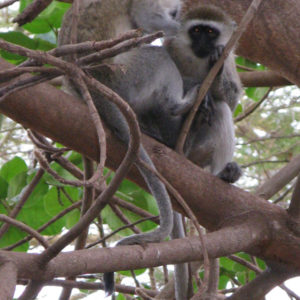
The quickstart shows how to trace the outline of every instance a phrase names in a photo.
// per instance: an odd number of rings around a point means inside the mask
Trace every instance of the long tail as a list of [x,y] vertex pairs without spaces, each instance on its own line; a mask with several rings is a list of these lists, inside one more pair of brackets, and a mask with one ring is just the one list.
[[[121,240],[117,243],[117,246],[122,245],[144,244],[148,243],[159,242],[165,239],[171,233],[173,226],[173,214],[171,202],[165,186],[153,173],[144,167],[140,165],[137,166],[147,185],[149,189],[153,196],[156,200],[159,211],[160,217],[160,226],[155,230],[151,232],[134,235],[125,238]],[[114,291],[114,272],[104,273],[104,288],[106,296],[111,295]],[[141,144],[139,156],[142,161],[146,163],[154,169],[155,169],[152,161]]]
[[[174,267],[174,277],[175,295],[175,299],[178,300],[187,300],[188,298],[189,277],[188,264],[186,263],[182,263],[180,264],[176,264]],[[185,234],[181,214],[174,212],[174,226],[171,234],[171,238],[173,239],[184,238]]]

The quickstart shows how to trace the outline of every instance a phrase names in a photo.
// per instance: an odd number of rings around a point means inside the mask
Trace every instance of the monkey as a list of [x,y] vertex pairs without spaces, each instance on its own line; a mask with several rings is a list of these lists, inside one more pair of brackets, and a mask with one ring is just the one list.
[[[182,77],[165,48],[152,46],[144,46],[116,56],[108,62],[122,65],[122,67],[112,69],[108,66],[103,65],[89,70],[89,74],[118,93],[131,107],[135,111],[142,128],[151,128],[152,134],[169,145],[174,145],[180,129],[182,113],[171,113],[176,108],[191,106],[197,94],[198,86],[194,86],[188,91],[184,93]],[[160,29],[165,31],[167,35],[175,34],[179,27],[178,23],[172,18],[176,16],[179,0],[158,0],[107,0],[95,1],[87,1],[80,9],[77,42],[82,42],[88,40],[100,40],[113,38],[117,35],[139,26],[146,32]],[[171,234],[173,226],[173,214],[170,199],[165,187],[160,180],[147,169],[137,163],[138,169],[142,175],[150,191],[156,200],[160,215],[160,226],[154,231],[135,235],[124,238],[118,242],[117,246],[121,245],[142,244],[161,241]],[[128,145],[130,137],[130,132],[123,116],[114,104],[92,90],[91,94],[96,107],[101,117],[122,142]],[[59,45],[68,44],[70,40],[72,11],[67,12],[59,36]],[[106,295],[112,294],[114,290],[114,272],[104,273],[104,282]],[[139,151],[139,159],[156,169],[142,144]],[[65,83],[67,90],[74,95],[81,96],[70,78]],[[168,4],[165,9],[164,4]]]
[[[202,73],[199,80],[196,75],[186,76],[177,60],[171,55],[177,67],[164,50],[157,47],[144,47],[113,59],[112,62],[120,63],[126,65],[126,76],[122,76],[122,71],[112,73],[107,69],[95,70],[91,72],[95,78],[111,87],[129,103],[136,113],[143,130],[169,146],[174,147],[182,122],[182,114],[190,108],[194,100],[199,83],[201,83],[209,69],[205,65],[197,64]],[[231,99],[227,104],[222,99],[223,86],[216,83],[207,96],[208,103],[212,108],[212,125],[203,122],[201,108],[187,140],[185,151],[187,157],[202,167],[210,167],[212,173],[227,181],[234,181],[238,173],[232,163],[227,163],[224,168],[221,162],[228,161],[232,149],[234,134],[226,106],[223,109],[224,103],[229,106]],[[120,241],[117,245],[151,242],[161,240],[169,234],[173,224],[172,217],[170,213],[171,207],[165,188],[151,173],[139,166],[140,171],[143,175],[152,193],[162,197],[157,197],[162,223],[161,221],[160,233],[143,234],[129,237]],[[104,33],[102,23],[94,25],[88,22],[93,16],[100,2],[94,0],[80,15],[78,30],[78,42],[95,39],[113,38],[116,34],[135,27],[133,22],[126,28],[131,17],[126,10],[123,14],[119,12],[115,20]],[[122,116],[111,103],[101,101],[98,94],[93,94],[94,101],[101,115],[123,142],[128,143],[129,138],[127,125]],[[104,278],[106,294],[111,294],[113,290],[113,273],[105,273]],[[67,43],[70,35],[70,26],[63,24],[64,34],[60,36],[60,44]],[[105,6],[101,6],[97,18],[106,19],[114,12],[108,10],[103,13]],[[142,146],[139,157],[154,167],[149,157]],[[221,53],[207,54],[211,67]],[[141,27],[147,32],[151,32],[152,24],[148,29],[143,28],[143,17],[140,17]],[[179,26],[172,23],[172,34],[178,32]],[[225,155],[216,146],[217,140],[222,147],[227,151]],[[181,27],[179,34],[175,35],[174,39],[180,39],[183,32]],[[70,13],[65,19],[64,24],[71,24],[65,20],[70,19]],[[132,1],[131,11],[133,11],[135,1]],[[176,16],[176,9],[169,15]],[[109,6],[116,2],[109,0]],[[139,89],[132,87],[132,81]],[[117,124],[109,120],[119,120]],[[165,48],[172,54],[170,47]],[[222,100],[215,103],[219,96]],[[190,58],[183,56],[188,62]],[[236,105],[233,100],[232,109]],[[89,15],[87,11],[94,12]],[[144,20],[147,28],[148,22]],[[147,12],[151,14],[151,9]],[[164,23],[162,27],[157,29],[163,29]],[[117,6],[124,3],[120,2]],[[226,139],[222,140],[223,135]]]
[[[195,119],[187,139],[184,151],[186,156],[196,164],[204,168],[208,168],[212,174],[216,175],[225,181],[232,183],[236,181],[241,175],[241,171],[237,164],[231,161],[233,156],[234,148],[234,130],[232,117],[232,113],[235,109],[241,96],[242,90],[242,86],[235,66],[233,50],[226,59],[222,67],[211,86],[205,100],[210,112],[210,122],[203,121],[203,114],[199,113]],[[172,58],[181,74],[184,82],[184,90],[188,90],[191,86],[202,83],[209,71],[222,54],[224,48],[231,36],[236,26],[229,16],[220,9],[214,6],[210,5],[203,6],[199,5],[188,10],[180,16],[181,27],[175,36],[167,38],[164,46]],[[181,108],[176,111],[180,113]]]
[[[232,114],[236,107],[242,92],[242,86],[234,62],[234,52],[232,51],[226,59],[211,86],[199,109],[188,134],[184,148],[184,152],[188,159],[201,167],[206,169],[226,182],[233,183],[238,180],[241,175],[241,170],[237,163],[232,162],[234,150],[234,128]],[[192,7],[180,15],[180,28],[175,36],[166,39],[164,46],[177,66],[182,76],[184,84],[184,91],[188,90],[197,83],[201,85],[210,70],[220,57],[236,26],[229,16],[220,9],[212,5],[200,6]],[[188,296],[188,275],[187,264],[175,265],[175,298],[185,300]],[[173,239],[184,237],[181,218],[174,215],[174,228],[172,234]],[[186,108],[182,107],[173,110],[174,115],[179,114]],[[209,120],[204,117],[208,109]]]
[[[171,36],[175,34],[179,28],[179,24],[175,19],[181,6],[181,0],[88,0],[80,2],[78,26],[77,41],[97,40],[98,41],[112,39],[130,30],[140,28],[146,33],[151,33],[156,31],[163,30],[166,36]],[[65,14],[62,26],[64,29],[64,34],[59,36],[59,44],[66,44],[70,43],[71,27],[66,25],[72,23],[73,9],[72,8]],[[113,61],[117,58],[112,58],[109,62]]]

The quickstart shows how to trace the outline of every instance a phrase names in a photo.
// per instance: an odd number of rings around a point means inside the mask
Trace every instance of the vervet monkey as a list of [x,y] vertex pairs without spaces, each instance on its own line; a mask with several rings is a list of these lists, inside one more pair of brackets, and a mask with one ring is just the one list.
[[[236,163],[232,162],[235,142],[234,127],[232,117],[232,113],[235,109],[242,93],[242,86],[235,65],[233,52],[231,52],[222,66],[202,104],[189,132],[184,149],[185,155],[197,165],[209,169],[211,173],[230,183],[237,181],[241,174],[241,169]],[[212,6],[193,6],[180,15],[180,28],[176,36],[168,38],[164,45],[176,64],[182,76],[184,83],[184,89],[188,90],[196,84],[201,84],[212,67],[220,57],[235,28],[235,23],[219,8]],[[188,296],[188,272],[186,264],[175,266],[175,292],[176,300],[185,300]],[[182,237],[182,226],[180,217],[175,215],[173,220],[178,223],[174,228],[172,237],[177,238]],[[209,122],[203,117],[203,107],[209,109]],[[182,113],[182,105],[176,112]]]
[[[166,36],[171,36],[175,34],[179,28],[179,24],[175,19],[181,5],[181,0],[86,0],[80,2],[79,13],[77,42],[91,40],[100,41],[114,38],[130,30],[140,28],[146,33],[151,33],[156,31],[163,30]],[[70,40],[72,27],[70,25],[72,22],[73,10],[72,7],[66,14],[63,21],[63,28],[64,34],[59,36],[59,44],[69,44]]]
[[[226,181],[231,182],[235,182],[239,177],[241,173],[240,169],[236,163],[231,162],[233,157],[234,149],[234,129],[232,117],[232,113],[235,109],[242,93],[242,86],[235,65],[233,52],[232,51],[226,59],[222,68],[216,77],[206,97],[210,112],[210,122],[204,121],[201,115],[195,119],[185,145],[185,154],[193,162],[202,167],[208,167],[211,172]],[[177,34],[173,37],[167,39],[165,46],[178,68],[182,76],[184,83],[184,89],[189,90],[191,86],[202,83],[211,68],[220,57],[225,46],[232,34],[236,25],[221,9],[213,6],[193,6],[188,10],[180,15],[181,26]]]
[[[151,127],[152,134],[169,145],[175,145],[175,139],[178,135],[180,129],[182,116],[173,113],[173,109],[180,109],[181,105],[187,106],[186,103],[193,103],[199,86],[194,86],[184,94],[182,78],[176,66],[166,51],[163,47],[145,46],[119,55],[109,61],[123,65],[120,69],[113,70],[108,66],[90,69],[90,74],[98,80],[111,88],[130,104],[144,128]],[[101,40],[111,38],[128,30],[139,26],[147,32],[155,30],[163,30],[168,34],[175,34],[178,28],[178,23],[172,19],[178,8],[178,1],[163,0],[159,1],[141,0],[105,0],[97,1],[86,2],[81,8],[79,16],[77,42],[82,42],[88,40]],[[161,241],[170,234],[173,226],[173,216],[171,203],[165,187],[156,176],[142,166],[138,165],[139,170],[143,176],[151,192],[156,199],[160,214],[160,227],[154,231],[127,237],[118,242],[117,245],[141,244]],[[94,102],[101,116],[120,139],[128,145],[130,137],[127,123],[117,107],[95,91],[91,91]],[[70,41],[72,10],[65,16],[59,39],[60,45],[66,44]],[[108,296],[114,289],[113,272],[104,274],[105,291]],[[153,163],[141,144],[139,158],[154,168]],[[74,95],[78,91],[70,78],[67,87]],[[174,4],[174,8],[170,9],[170,4]],[[165,9],[164,4],[169,4]]]

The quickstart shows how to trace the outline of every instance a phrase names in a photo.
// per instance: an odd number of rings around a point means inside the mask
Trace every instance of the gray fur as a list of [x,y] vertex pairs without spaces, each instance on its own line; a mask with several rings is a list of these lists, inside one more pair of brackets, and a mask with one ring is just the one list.
[[[104,61],[122,65],[114,71],[108,66],[102,66],[90,70],[90,74],[95,78],[110,87],[122,97],[132,107],[141,123],[142,128],[149,130],[152,135],[172,146],[175,145],[175,139],[180,129],[182,117],[172,114],[172,109],[192,103],[197,92],[196,88],[184,95],[182,78],[176,66],[164,48],[146,46]],[[77,43],[89,40],[101,40],[113,38],[131,29],[142,27],[147,33],[156,30],[165,30],[167,34],[174,34],[179,26],[170,16],[168,10],[172,11],[172,4],[177,10],[178,0],[162,0],[158,1],[148,0],[89,0],[81,3],[79,18]],[[137,166],[156,200],[160,214],[160,227],[154,231],[127,237],[119,241],[117,245],[141,244],[161,241],[169,235],[173,227],[173,216],[171,203],[165,187],[157,177],[143,167]],[[94,102],[101,116],[114,132],[127,145],[129,141],[129,130],[124,118],[116,106],[95,91],[91,91]],[[72,12],[72,8],[65,16],[59,38],[59,44],[62,45],[70,43]],[[106,273],[104,277],[107,296],[114,291],[113,273]],[[139,158],[155,168],[148,154],[141,144]],[[75,95],[78,91],[70,78],[66,82],[67,89]],[[150,115],[155,116],[155,122],[146,118]]]
[[[240,177],[241,173],[239,166],[232,161],[233,157],[235,140],[232,113],[235,109],[241,95],[242,89],[240,80],[235,67],[233,51],[225,61],[222,69],[214,81],[206,98],[212,107],[210,122],[203,120],[203,114],[199,111],[190,131],[187,138],[184,150],[187,157],[196,164],[207,169],[213,174],[218,176],[225,181],[234,182]],[[172,37],[165,42],[165,47],[176,64],[182,76],[184,83],[184,90],[187,91],[197,84],[201,84],[207,75],[211,67],[211,63],[217,61],[230,37],[234,28],[234,23],[220,9],[210,6],[201,6],[198,8],[193,8],[181,16],[181,26],[176,36]],[[203,24],[217,27],[220,32],[220,34],[214,45],[215,50],[205,57],[196,56],[192,48],[192,41],[189,35],[190,28],[199,24]],[[189,280],[189,276],[187,272],[187,264],[175,265],[175,294],[176,300],[187,299],[188,295],[187,289]],[[182,223],[181,218],[174,216],[174,227],[172,235],[182,237]],[[181,112],[182,107],[175,110],[175,114]]]
[[[167,36],[174,35],[179,27],[179,23],[171,18],[170,13],[180,9],[180,0],[86,0],[80,2],[80,7],[78,25],[78,31],[77,42],[90,41],[99,41],[114,38],[132,29],[142,28],[147,33],[163,30]],[[71,8],[65,15],[62,26],[64,33],[59,35],[59,45],[70,44],[71,30],[71,26],[73,9]],[[115,58],[106,60],[106,62],[113,62]]]
[[[234,131],[232,117],[232,113],[235,109],[242,92],[241,82],[236,70],[234,59],[234,54],[232,51],[225,61],[221,74],[217,75],[209,91],[209,96],[212,102],[213,108],[211,126],[203,121],[196,120],[187,139],[185,150],[187,157],[201,167],[208,167],[212,173],[216,175],[224,169],[227,163],[232,161],[234,150]],[[196,56],[191,47],[192,42],[188,33],[190,27],[200,24],[209,24],[216,27],[221,33],[215,43],[216,49],[224,47],[228,41],[234,29],[234,25],[224,13],[218,8],[209,6],[201,6],[193,9],[192,13],[188,12],[182,16],[181,26],[177,35],[168,39],[164,45],[176,64],[184,80],[184,90],[188,90],[196,84],[201,84],[210,70],[210,56],[204,57],[200,57]],[[218,60],[218,55],[213,58]],[[201,19],[204,15],[205,19]],[[226,20],[225,24],[222,20]]]
[[[187,300],[188,296],[189,280],[188,281],[189,275],[188,264],[186,263],[182,263],[180,264],[176,264],[174,267],[174,284],[175,294],[176,300]],[[182,220],[182,216],[181,214],[174,211],[173,216],[173,220],[174,224],[173,229],[171,234],[171,238],[174,239],[184,238],[185,234]]]

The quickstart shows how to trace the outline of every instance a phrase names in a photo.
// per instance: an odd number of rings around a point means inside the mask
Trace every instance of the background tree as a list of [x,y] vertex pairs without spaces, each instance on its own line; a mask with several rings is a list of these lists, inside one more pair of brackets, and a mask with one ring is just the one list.
[[[34,50],[50,51],[47,55],[25,50],[0,41],[1,57],[14,64],[21,64],[29,56],[49,65],[33,65],[16,69],[1,59],[0,82],[11,80],[0,89],[0,110],[2,114],[1,135],[0,206],[1,217],[0,244],[3,249],[23,252],[1,251],[0,282],[0,299],[11,299],[16,283],[28,285],[20,299],[34,299],[44,285],[55,285],[65,287],[60,299],[69,299],[69,290],[77,286],[85,294],[103,287],[96,274],[108,271],[150,267],[148,280],[143,276],[135,280],[135,284],[144,288],[136,290],[130,286],[117,285],[118,299],[124,299],[123,294],[138,294],[141,298],[158,297],[158,289],[168,281],[167,268],[150,269],[153,267],[186,261],[201,261],[206,250],[211,258],[220,257],[220,273],[211,265],[211,274],[206,291],[209,298],[226,296],[230,299],[262,299],[271,288],[300,273],[299,204],[299,182],[296,178],[300,171],[299,140],[299,89],[291,86],[279,90],[278,85],[291,84],[267,68],[279,72],[292,83],[298,84],[299,31],[297,27],[300,7],[297,1],[263,1],[239,44],[238,53],[244,56],[237,59],[245,86],[246,95],[236,112],[237,142],[237,160],[243,165],[245,174],[238,184],[252,194],[230,186],[204,172],[171,150],[145,136],[143,140],[159,171],[182,196],[195,214],[200,224],[212,232],[207,234],[204,249],[191,222],[187,219],[188,242],[174,241],[150,245],[145,250],[138,246],[124,247],[117,249],[101,249],[119,236],[152,229],[155,225],[157,211],[152,197],[130,181],[123,181],[115,195],[111,197],[128,168],[114,175],[107,170],[105,180],[90,181],[94,168],[76,152],[63,148],[62,144],[94,160],[99,160],[99,139],[91,116],[86,105],[48,84],[32,86],[33,78],[39,81],[65,73],[77,74],[78,69],[73,69],[52,58],[59,55],[59,50],[54,50],[61,19],[69,4],[55,1],[32,1],[21,0],[19,9],[24,12],[16,20],[21,26],[4,23],[8,31],[0,34],[1,39]],[[106,129],[107,151],[106,165],[116,171],[126,151]],[[98,48],[113,52],[140,43],[139,33],[134,32],[124,37],[106,44],[100,44]],[[245,1],[208,1],[225,8],[239,22],[251,2]],[[203,268],[193,262],[195,293],[194,299],[203,297],[197,291],[204,292],[199,283],[203,277]],[[30,144],[23,131],[6,116],[31,129],[30,138],[38,149],[34,157],[26,153]],[[127,175],[144,189],[145,184],[133,168]],[[68,244],[74,249],[89,249],[65,254],[60,252]],[[12,9],[3,15],[4,22],[17,14]],[[172,294],[167,285],[160,297],[170,298]],[[293,292],[282,286],[292,299],[300,299]],[[96,203],[84,216],[79,207],[84,207],[84,212],[91,204]],[[133,135],[133,153],[139,136]],[[131,276],[131,272],[121,272],[118,277]],[[174,207],[184,213],[180,205],[174,200]],[[85,276],[83,281],[73,281],[77,276]],[[15,78],[25,72],[33,74]],[[27,253],[33,249],[41,255]],[[145,273],[147,269],[141,269],[137,274]],[[14,2],[6,0],[2,6]],[[109,236],[110,231],[115,231],[113,237]],[[58,281],[56,277],[67,277]],[[121,226],[125,229],[116,233]],[[25,85],[31,86],[19,91]],[[139,224],[133,223],[142,218]],[[266,261],[270,268],[267,272]],[[269,87],[276,86],[270,92]]]

